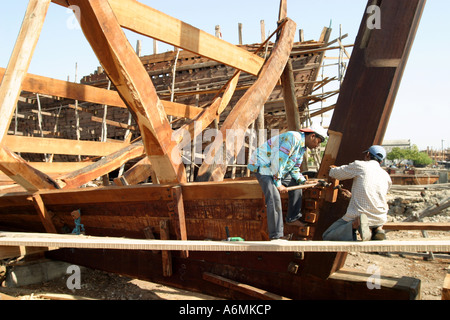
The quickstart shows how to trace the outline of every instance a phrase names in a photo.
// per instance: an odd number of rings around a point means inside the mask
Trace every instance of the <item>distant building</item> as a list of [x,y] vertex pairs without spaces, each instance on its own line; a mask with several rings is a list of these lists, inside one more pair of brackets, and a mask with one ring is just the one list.
[[390,153],[391,152],[393,148],[397,147],[401,149],[411,149],[411,141],[409,140],[385,140],[382,145],[385,149],[387,153]]

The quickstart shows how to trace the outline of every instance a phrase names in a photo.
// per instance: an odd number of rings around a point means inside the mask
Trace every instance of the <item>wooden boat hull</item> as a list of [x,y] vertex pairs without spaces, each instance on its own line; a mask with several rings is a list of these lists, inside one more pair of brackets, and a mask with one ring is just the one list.
[[[157,240],[165,236],[161,228],[161,221],[168,221],[168,239],[180,239],[181,219],[175,208],[174,190],[180,190],[178,198],[182,197],[186,235],[188,240],[226,240],[225,227],[229,228],[230,236],[259,241],[267,239],[263,194],[256,180],[195,183],[177,185],[146,185],[119,187],[88,188],[81,190],[54,190],[39,193],[47,211],[58,233],[70,232],[76,227],[71,211],[80,210],[82,223],[87,235],[138,238],[146,238],[150,229]],[[255,297],[208,281],[207,275],[212,274],[292,299],[406,299],[417,298],[419,282],[415,279],[401,279],[410,283],[405,287],[399,288],[385,287],[381,290],[369,290],[365,281],[347,276],[346,282],[341,279],[349,271],[341,270],[326,279],[301,274],[304,254],[300,253],[230,252],[171,252],[169,260],[164,257],[167,252],[113,250],[62,249],[46,253],[48,257],[102,270],[121,274],[229,299],[246,299]],[[37,213],[30,193],[17,193],[0,197],[0,231],[46,232]],[[299,228],[287,228],[287,232],[295,233],[298,239],[302,238]]]

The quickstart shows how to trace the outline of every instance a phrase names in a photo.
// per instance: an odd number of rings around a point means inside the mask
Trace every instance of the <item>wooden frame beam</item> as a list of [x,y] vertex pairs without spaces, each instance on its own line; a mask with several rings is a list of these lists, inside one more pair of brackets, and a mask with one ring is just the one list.
[[4,144],[11,150],[15,152],[36,153],[62,154],[69,155],[103,156],[106,156],[124,148],[130,145],[124,142],[108,142],[88,141],[67,139],[49,138],[19,136],[7,135],[4,140]]
[[[170,16],[134,0],[109,0],[109,3],[120,25],[127,29],[152,38],[186,50],[225,64],[256,76],[264,63],[264,59],[243,49],[218,38],[208,33]],[[66,0],[53,0],[53,2],[64,6],[68,6]],[[83,15],[83,9],[80,14]]]
[[131,46],[119,24],[111,7],[107,1],[92,0],[91,1],[74,0],[70,2],[81,9],[80,20],[80,25],[87,39],[109,77],[121,96],[135,116],[136,121],[139,125],[145,150],[161,183],[180,182],[186,182],[186,175],[176,143],[171,140],[172,131],[162,104],[150,79],[143,65]]
[[[117,91],[99,88],[89,85],[75,83],[46,77],[36,75],[27,73],[25,76],[22,83],[22,90],[25,91],[76,100],[111,106],[123,108],[128,108]],[[162,100],[162,103],[167,114],[169,115],[191,119],[198,115],[204,109],[179,103]],[[2,79],[6,70],[0,67],[0,79]]]
[[24,18],[17,40],[0,86],[0,144],[7,134],[16,105],[20,95],[22,82],[26,74],[32,58],[36,45],[38,41],[51,0],[30,0]]
[[[296,23],[288,18],[279,25],[281,29],[279,38],[276,43],[270,56],[261,71],[258,78],[255,82],[240,99],[229,114],[223,124],[220,131],[224,140],[218,139],[211,144],[211,157],[210,161],[205,161],[200,168],[197,181],[222,181],[228,165],[231,161],[240,151],[243,143],[242,139],[237,139],[234,150],[228,150],[226,143],[227,132],[241,130],[245,131],[258,117],[262,108],[279,80],[288,60],[293,45],[296,29]],[[213,161],[215,156],[223,151],[223,157],[218,161]]]

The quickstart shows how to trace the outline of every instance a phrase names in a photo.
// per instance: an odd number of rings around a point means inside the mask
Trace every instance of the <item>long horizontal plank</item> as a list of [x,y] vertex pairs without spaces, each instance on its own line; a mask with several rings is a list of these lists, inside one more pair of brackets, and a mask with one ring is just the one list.
[[413,222],[400,222],[398,223],[387,223],[383,225],[383,229],[388,230],[418,230],[439,231],[450,231],[450,223],[435,223]]
[[[138,33],[166,43],[189,51],[225,64],[256,76],[264,63],[264,59],[241,48],[225,41],[184,22],[134,0],[108,0],[117,19],[122,27]],[[56,0],[52,2],[65,6],[67,6],[66,1]]]
[[22,136],[6,135],[3,142],[9,149],[15,152],[34,153],[62,154],[67,155],[105,156],[124,148],[129,144],[122,142],[103,142],[65,139],[32,137]]
[[240,241],[236,242],[220,241],[174,240],[156,240],[132,239],[109,237],[101,237],[77,235],[42,234],[36,233],[0,232],[0,246],[20,246],[74,248],[101,249],[142,250],[160,250],[179,251],[188,250],[192,251],[251,252],[421,252],[425,251],[440,252],[450,252],[450,240],[432,239],[387,241],[347,242],[315,241]]
[[[127,107],[117,91],[98,88],[93,86],[75,83],[41,76],[27,73],[22,83],[22,90],[35,93],[43,94],[70,99],[117,107],[123,108],[127,108]],[[168,115],[192,119],[202,111],[202,108],[191,106],[169,101],[161,100],[165,110]],[[5,72],[5,68],[0,68],[0,80],[2,79]]]

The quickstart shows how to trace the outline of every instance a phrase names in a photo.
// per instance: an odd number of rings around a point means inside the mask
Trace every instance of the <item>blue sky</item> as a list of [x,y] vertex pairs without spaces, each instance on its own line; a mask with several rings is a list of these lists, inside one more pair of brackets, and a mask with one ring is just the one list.
[[[423,150],[428,146],[441,150],[443,140],[444,149],[450,147],[450,101],[445,94],[450,88],[450,68],[445,58],[450,51],[450,41],[445,27],[450,11],[450,0],[428,0],[390,120],[385,139],[409,139]],[[195,0],[184,1],[176,0],[141,0],[141,2],[214,35],[215,25],[220,25],[223,39],[234,44],[238,43],[238,23],[243,23],[243,43],[260,42],[260,20],[265,20],[266,35],[275,30],[280,0],[229,0],[225,1]],[[29,69],[30,73],[71,81],[75,81],[75,67],[77,63],[77,80],[93,72],[99,65],[98,61],[84,37],[74,18],[72,12],[55,4],[51,4],[34,56]],[[288,0],[288,16],[297,23],[297,27],[303,29],[306,40],[317,40],[324,26],[333,28],[332,39],[339,37],[339,26],[342,25],[343,34],[348,33],[349,37],[343,43],[348,44],[353,43],[365,10],[366,0],[317,0],[313,1],[299,0]],[[0,67],[6,68],[28,3],[27,0],[6,1],[0,15]],[[134,47],[137,40],[142,40],[143,55],[153,53],[153,43],[151,39],[129,32],[125,32]],[[172,48],[159,43],[159,53]],[[330,52],[328,56],[336,56],[336,52]]]

